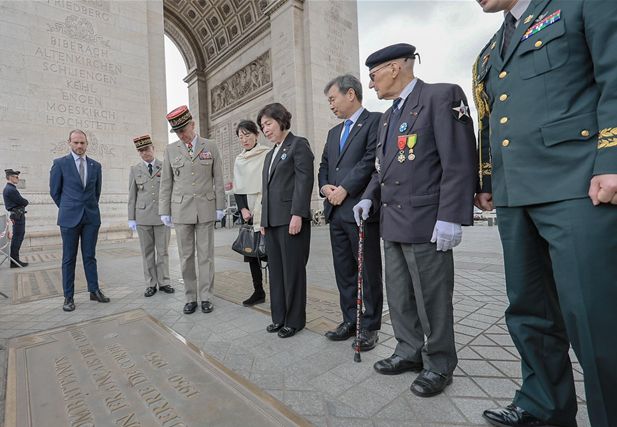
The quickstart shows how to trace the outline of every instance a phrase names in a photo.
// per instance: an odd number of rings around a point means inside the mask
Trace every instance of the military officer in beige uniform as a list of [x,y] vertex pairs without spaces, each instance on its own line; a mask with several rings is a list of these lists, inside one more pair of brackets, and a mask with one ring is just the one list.
[[[185,314],[192,314],[196,309],[201,298],[201,312],[208,313],[213,310],[212,299],[214,275],[213,249],[214,223],[222,218],[225,205],[221,157],[214,141],[202,138],[197,135],[191,113],[185,105],[172,111],[166,116],[171,126],[171,132],[176,133],[179,140],[167,146],[163,163],[159,199],[159,214],[163,223],[170,227],[175,227],[183,280],[185,285],[186,303],[183,310]],[[199,275],[197,275],[195,263],[195,251],[197,253]]]
[[133,141],[142,161],[131,167],[129,179],[128,224],[130,229],[137,232],[139,237],[143,262],[144,275],[147,286],[144,296],[150,297],[156,293],[158,289],[166,293],[173,293],[174,289],[169,283],[169,271],[168,248],[170,236],[170,229],[163,224],[158,214],[159,206],[159,193],[162,162],[155,158],[154,148],[150,135],[136,137]]

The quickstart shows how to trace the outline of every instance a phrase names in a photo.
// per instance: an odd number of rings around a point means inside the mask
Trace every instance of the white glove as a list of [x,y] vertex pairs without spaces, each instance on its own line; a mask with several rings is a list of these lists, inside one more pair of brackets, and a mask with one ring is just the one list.
[[364,220],[368,219],[370,210],[373,202],[369,199],[363,199],[353,207],[354,218],[358,226],[360,225],[360,216]]
[[161,215],[160,218],[164,225],[168,227],[173,227],[171,216],[167,215]]
[[128,226],[132,231],[136,231],[137,227],[137,224],[135,220],[128,220]]
[[436,243],[437,247],[437,251],[446,251],[450,250],[462,242],[462,228],[460,224],[453,223],[437,220],[432,234],[431,243]]
[[224,210],[221,210],[217,209],[216,212],[216,221],[221,221],[222,219],[225,215]]

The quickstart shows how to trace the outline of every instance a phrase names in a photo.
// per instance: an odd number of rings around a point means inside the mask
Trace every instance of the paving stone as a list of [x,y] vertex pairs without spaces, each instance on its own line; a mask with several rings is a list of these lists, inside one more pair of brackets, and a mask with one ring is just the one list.
[[445,392],[447,396],[454,397],[481,397],[485,398],[489,396],[475,383],[472,379],[465,376],[466,377],[458,377],[454,378],[453,382],[450,386],[446,388]]
[[474,377],[481,376],[500,377],[504,375],[489,363],[485,361],[479,360],[460,360],[458,366],[462,371],[468,375]]
[[316,392],[308,391],[286,390],[284,393],[284,397],[283,402],[300,415],[307,415],[320,416],[324,414],[324,404],[322,394]]
[[506,378],[486,378],[478,377],[473,379],[488,395],[494,398],[509,398],[514,396],[516,390],[519,388],[518,385],[511,380]]
[[483,411],[487,409],[493,405],[492,401],[485,399],[461,398],[453,398],[452,400],[456,406],[464,415],[468,422],[477,425],[487,425],[482,416]]

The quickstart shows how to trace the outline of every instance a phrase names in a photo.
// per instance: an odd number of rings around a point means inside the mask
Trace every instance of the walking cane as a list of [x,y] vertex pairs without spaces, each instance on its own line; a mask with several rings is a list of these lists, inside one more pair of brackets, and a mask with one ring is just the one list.
[[354,362],[361,362],[360,347],[360,335],[363,298],[363,276],[364,244],[364,220],[360,218],[359,233],[358,256],[358,276],[357,285],[358,283],[357,292],[356,317],[356,338],[355,345]]

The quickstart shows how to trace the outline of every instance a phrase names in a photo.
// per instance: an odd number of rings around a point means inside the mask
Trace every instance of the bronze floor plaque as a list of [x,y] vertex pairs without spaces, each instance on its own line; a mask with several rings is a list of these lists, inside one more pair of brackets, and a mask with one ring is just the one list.
[[228,369],[141,310],[140,309],[11,339],[8,346],[8,372],[6,394],[5,427],[27,426],[66,427],[122,426],[126,427],[151,426],[174,427],[195,426],[309,426],[310,424],[274,398]]

